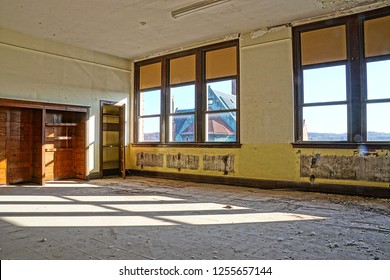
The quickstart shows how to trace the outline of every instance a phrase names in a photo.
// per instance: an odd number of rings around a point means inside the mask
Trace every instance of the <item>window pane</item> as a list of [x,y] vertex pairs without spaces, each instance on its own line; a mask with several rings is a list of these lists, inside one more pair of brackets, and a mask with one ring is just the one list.
[[210,79],[222,77],[231,76],[237,75],[237,50],[236,46],[206,52],[206,79]]
[[170,101],[171,109],[171,113],[176,113],[193,112],[195,109],[195,85],[187,85],[189,86],[175,87],[171,88],[171,94]]
[[139,79],[140,85],[140,89],[144,89],[148,88],[159,87],[161,86],[161,62],[157,63],[156,63],[143,66],[140,67],[140,81]]
[[225,113],[206,114],[206,142],[236,142],[236,112],[229,112]]
[[302,141],[347,141],[347,105],[336,105],[334,106],[327,106],[307,107],[303,108],[303,132]]
[[390,103],[379,103],[375,104],[367,104],[367,141],[390,141]]
[[194,126],[194,116],[192,113],[191,115],[187,115],[171,116],[170,119],[170,141],[173,142],[193,142],[195,141]]
[[304,99],[304,103],[326,102],[329,101],[341,101],[346,100],[346,76],[345,65],[336,66],[313,69],[303,71]]
[[152,91],[144,91],[140,93],[140,116],[151,115],[155,115],[160,114],[161,106],[161,91],[159,90],[156,90]]
[[346,29],[345,25],[337,26],[310,31],[304,32],[301,35],[301,47],[302,65],[307,65],[319,63],[326,62],[338,61],[347,59]]
[[390,54],[390,16],[383,17],[365,21],[364,24],[364,35],[365,53],[366,57]]
[[194,55],[189,55],[191,56],[187,56],[170,60],[170,83],[171,85],[176,84],[195,81],[196,75],[195,70],[196,56]]
[[367,63],[367,99],[371,99],[390,98],[390,60],[385,60],[387,61],[382,61]]
[[138,128],[138,137],[140,142],[160,142],[160,117],[154,117],[150,118],[141,118],[139,119]]
[[232,80],[229,80],[217,82],[207,83],[207,89],[208,109],[209,111],[222,110],[229,110],[237,108],[236,101],[236,79]]

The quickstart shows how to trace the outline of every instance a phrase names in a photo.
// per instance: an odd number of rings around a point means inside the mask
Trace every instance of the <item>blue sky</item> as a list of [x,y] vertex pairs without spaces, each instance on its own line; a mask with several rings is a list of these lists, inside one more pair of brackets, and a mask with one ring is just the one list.
[[[323,68],[304,71],[304,89],[305,103],[335,101],[342,101],[346,100],[346,71],[345,66],[335,66]],[[304,108],[303,115],[309,132],[343,133],[347,132],[347,105],[339,105],[337,106],[311,107]],[[390,98],[390,60],[385,61],[373,62],[367,64],[367,90],[368,99],[371,100],[382,98]],[[370,131],[390,133],[390,103],[370,104],[367,107],[367,130]]]

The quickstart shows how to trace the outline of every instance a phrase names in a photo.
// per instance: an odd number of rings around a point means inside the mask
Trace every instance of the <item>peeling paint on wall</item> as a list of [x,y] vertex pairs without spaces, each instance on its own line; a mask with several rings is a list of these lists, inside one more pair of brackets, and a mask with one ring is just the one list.
[[361,180],[379,182],[390,182],[390,158],[386,156],[362,156],[358,155],[350,156],[322,156],[318,153],[313,155],[301,155],[300,160],[300,169],[301,177],[321,178],[326,179],[357,180]]
[[250,34],[250,38],[252,39],[256,39],[261,37],[268,33],[277,32],[278,32],[284,29],[288,28],[288,25],[282,25],[273,27],[266,28],[262,28],[251,32]]
[[203,158],[203,169],[205,170],[220,171],[224,172],[225,176],[228,172],[234,172],[234,156],[232,155],[224,155],[212,156],[204,155]]
[[179,153],[175,155],[174,154],[170,154],[166,155],[166,160],[167,168],[174,168],[179,170],[184,169],[188,169],[195,170],[199,169],[199,156],[193,155],[187,155]]
[[164,160],[163,154],[152,154],[141,152],[136,154],[136,165],[141,167],[142,169],[144,166],[157,167],[163,167],[163,164]]

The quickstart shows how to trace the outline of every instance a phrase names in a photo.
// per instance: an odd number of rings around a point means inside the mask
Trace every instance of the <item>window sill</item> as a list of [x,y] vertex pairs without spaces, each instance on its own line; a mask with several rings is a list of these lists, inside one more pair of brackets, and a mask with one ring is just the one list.
[[149,147],[170,148],[241,148],[241,144],[239,143],[168,143],[170,144],[164,143],[134,143],[130,145],[133,147]]
[[295,148],[319,148],[340,149],[357,149],[362,146],[364,146],[371,149],[390,149],[390,142],[371,142],[359,143],[337,142],[311,142],[307,141],[309,142],[295,142],[290,144]]

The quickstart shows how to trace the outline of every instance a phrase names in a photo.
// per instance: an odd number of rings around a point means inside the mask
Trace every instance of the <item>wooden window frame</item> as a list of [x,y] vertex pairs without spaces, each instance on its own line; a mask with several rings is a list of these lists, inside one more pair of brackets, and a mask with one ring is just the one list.
[[[241,147],[240,140],[240,121],[239,117],[240,113],[239,100],[240,100],[239,65],[239,40],[231,40],[233,41],[224,42],[188,50],[146,60],[135,63],[134,70],[134,135],[132,146],[149,147],[207,147],[236,148]],[[195,84],[195,109],[193,113],[195,121],[194,122],[195,138],[193,142],[179,142],[169,141],[169,117],[182,114],[175,114],[170,112],[170,90],[171,88],[169,75],[170,71],[170,60],[192,55],[195,55],[195,82],[176,83],[171,86],[175,87]],[[237,106],[236,110],[236,142],[206,142],[205,122],[207,110],[207,82],[211,80],[226,80],[232,78],[236,79],[236,102]],[[138,127],[140,117],[140,66],[161,62],[162,67],[161,76],[161,98],[160,123],[160,142],[140,142]],[[205,58],[208,51],[223,49],[229,47],[236,47],[237,71],[237,75],[215,79],[207,80],[205,72]],[[147,91],[153,89],[142,89],[142,91]]]
[[[363,145],[373,148],[390,148],[390,141],[367,141],[367,123],[366,104],[390,102],[390,98],[375,100],[367,100],[367,84],[366,66],[367,62],[386,60],[390,59],[390,54],[371,57],[366,58],[364,52],[364,22],[367,20],[378,18],[390,15],[390,10],[386,8],[376,10],[352,15],[308,24],[299,26],[293,28],[294,93],[294,122],[295,128],[294,135],[295,139],[292,145],[297,148],[301,147],[334,148],[356,148]],[[303,107],[308,106],[334,105],[347,104],[347,141],[303,141]],[[347,59],[343,60],[307,65],[301,65],[301,33],[332,27],[345,24],[346,30],[346,37]],[[303,70],[320,68],[337,65],[346,65],[346,90],[347,92],[346,101],[324,102],[305,104],[303,97]]]

